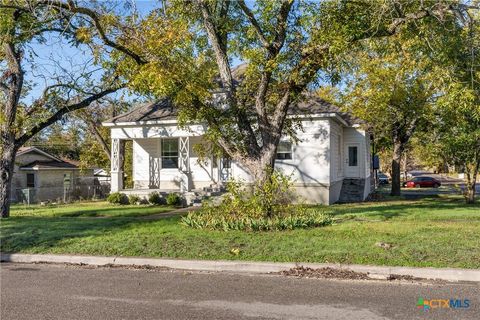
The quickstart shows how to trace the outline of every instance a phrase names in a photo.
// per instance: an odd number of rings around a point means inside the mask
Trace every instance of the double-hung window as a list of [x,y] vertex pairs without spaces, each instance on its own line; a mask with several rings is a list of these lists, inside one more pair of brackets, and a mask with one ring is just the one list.
[[174,138],[176,139],[162,139],[161,142],[161,150],[162,168],[178,168],[179,149],[178,140],[178,139]]
[[278,160],[290,160],[293,158],[292,155],[292,143],[289,141],[281,141],[278,145],[277,149],[276,158]]

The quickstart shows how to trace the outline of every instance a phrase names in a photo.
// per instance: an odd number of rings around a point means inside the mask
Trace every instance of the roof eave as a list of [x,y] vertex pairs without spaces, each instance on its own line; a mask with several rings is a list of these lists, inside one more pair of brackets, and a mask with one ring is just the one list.
[[[102,126],[109,127],[129,127],[159,125],[174,125],[179,122],[175,119],[166,119],[164,120],[138,121],[134,122],[102,122]],[[293,117],[304,119],[306,120],[311,119],[329,118],[333,118],[341,124],[348,127],[350,126],[339,114],[334,112],[328,113],[303,114],[289,115],[286,117],[290,118],[295,118]]]

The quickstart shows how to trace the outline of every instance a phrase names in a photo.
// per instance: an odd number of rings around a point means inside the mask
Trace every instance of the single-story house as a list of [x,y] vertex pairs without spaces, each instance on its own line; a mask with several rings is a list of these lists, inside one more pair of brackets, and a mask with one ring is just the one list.
[[63,160],[36,147],[21,147],[18,152],[15,161],[14,171],[12,179],[12,189],[11,198],[12,202],[19,202],[28,201],[32,203],[43,201],[64,201],[79,197],[88,197],[91,190],[89,190],[93,184],[93,170],[89,169],[81,170],[77,164],[68,160]]
[[[241,179],[248,182],[252,178],[241,165],[225,157],[219,159],[214,157],[200,162],[193,145],[204,142],[205,124],[197,124],[182,128],[178,127],[176,110],[167,98],[162,100],[137,106],[130,111],[106,121],[102,124],[110,128],[112,141],[111,184],[111,191],[145,196],[154,191],[175,191],[186,193],[201,191],[223,184],[230,178]],[[314,96],[292,108],[290,116],[300,118],[304,130],[297,132],[298,142],[293,143],[286,137],[281,142],[278,148],[275,168],[293,177],[295,189],[305,202],[331,204],[337,202],[364,201],[371,192],[371,168],[370,135],[364,130],[347,114],[343,113],[335,106]],[[124,189],[123,184],[122,150],[125,140],[131,140],[133,147],[133,189]]]

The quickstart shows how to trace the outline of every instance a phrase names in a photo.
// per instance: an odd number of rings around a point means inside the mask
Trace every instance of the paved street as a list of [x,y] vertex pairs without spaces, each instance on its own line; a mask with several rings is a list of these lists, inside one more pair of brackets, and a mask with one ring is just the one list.
[[[246,275],[198,273],[175,271],[92,268],[56,265],[1,264],[1,319],[204,319],[364,319],[368,320],[391,319],[480,319],[480,285],[471,283],[463,284],[361,281],[304,279],[265,275]],[[416,304],[419,297],[426,299],[470,299],[470,309],[433,309],[427,312],[417,309]]]

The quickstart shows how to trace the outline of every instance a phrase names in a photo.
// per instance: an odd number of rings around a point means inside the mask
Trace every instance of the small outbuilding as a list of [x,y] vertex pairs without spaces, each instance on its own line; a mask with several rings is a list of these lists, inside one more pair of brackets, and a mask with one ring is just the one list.
[[12,181],[12,202],[28,202],[32,203],[44,201],[67,201],[81,197],[85,198],[90,197],[94,187],[93,182],[93,169],[83,169],[82,171],[76,163],[68,160],[63,160],[36,147],[21,147],[17,153]]

